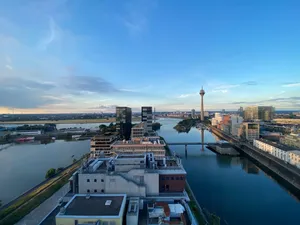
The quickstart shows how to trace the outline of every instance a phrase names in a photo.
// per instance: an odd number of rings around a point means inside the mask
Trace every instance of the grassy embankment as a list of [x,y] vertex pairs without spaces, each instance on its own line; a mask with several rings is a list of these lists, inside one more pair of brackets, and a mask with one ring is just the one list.
[[[61,124],[76,124],[95,123],[109,123],[114,122],[117,120],[114,118],[110,118],[106,119],[77,119],[71,120],[73,119],[65,120],[44,120],[26,121],[0,121],[0,124],[44,124],[48,123]],[[132,121],[139,121],[142,119],[139,117],[134,117],[133,116]]]
[[51,179],[47,182],[39,187],[40,188],[35,189],[26,195],[17,200],[15,203],[0,211],[0,225],[7,225],[14,224],[20,220],[38,206],[50,197],[67,183],[69,178],[72,174],[81,164],[81,160],[78,160],[73,166],[65,170],[58,176]]

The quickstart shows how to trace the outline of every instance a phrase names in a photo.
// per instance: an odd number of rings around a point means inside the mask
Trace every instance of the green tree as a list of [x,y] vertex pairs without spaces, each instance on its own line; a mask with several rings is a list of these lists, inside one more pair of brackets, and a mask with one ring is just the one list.
[[53,177],[56,173],[56,170],[54,168],[50,168],[47,172],[45,176],[46,179]]
[[152,126],[152,130],[156,131],[160,129],[161,125],[160,123],[156,122],[157,123],[153,123]]
[[0,208],[2,205],[2,201],[0,199]]
[[62,167],[60,167],[56,169],[56,174],[64,170],[64,168]]
[[74,158],[73,161],[73,163],[77,162],[77,159]]

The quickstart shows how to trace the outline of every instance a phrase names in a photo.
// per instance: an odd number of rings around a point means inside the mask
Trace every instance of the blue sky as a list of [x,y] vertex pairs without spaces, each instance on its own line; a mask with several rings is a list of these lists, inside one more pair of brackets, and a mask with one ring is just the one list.
[[165,111],[198,109],[200,105],[199,91],[202,85],[206,91],[205,100],[206,110],[236,109],[241,106],[254,105],[272,105],[279,109],[300,109],[300,1],[253,0],[249,1],[231,0],[200,1],[148,0],[73,0],[13,0],[0,2],[0,113],[11,113],[13,108],[15,113],[74,112],[113,112],[116,105],[129,106],[138,111],[141,105],[151,105],[156,107],[157,111]]

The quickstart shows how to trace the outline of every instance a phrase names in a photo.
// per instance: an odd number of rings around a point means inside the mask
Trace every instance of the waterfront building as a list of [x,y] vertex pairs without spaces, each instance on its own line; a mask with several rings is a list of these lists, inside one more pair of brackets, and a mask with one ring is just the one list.
[[127,107],[116,107],[116,129],[120,136],[120,137],[125,139],[128,140],[130,139],[131,131],[132,113],[132,112],[131,108]]
[[97,135],[91,138],[90,145],[90,152],[92,157],[100,157],[101,153],[107,156],[111,155],[111,146],[117,139],[117,133],[109,133],[111,132],[101,135]]
[[[253,145],[263,151],[267,152],[272,155],[286,162],[293,164],[297,163],[296,164],[300,163],[300,161],[298,161],[299,157],[297,154],[299,152],[300,154],[300,151],[298,151],[294,149],[287,146],[283,145],[279,143],[273,142],[263,139],[258,139],[260,140],[255,140],[253,141]],[[291,155],[293,160],[291,162]]]
[[18,131],[14,131],[10,134],[13,135],[21,135],[26,136],[37,135],[41,135],[43,132],[40,130],[16,130]]
[[244,112],[243,107],[240,107],[238,110],[238,114],[240,117],[244,117]]
[[223,115],[220,113],[215,113],[215,117],[213,118],[212,119],[212,126],[217,126],[223,119]]
[[235,115],[231,115],[230,122],[231,130],[231,134],[234,136],[238,136],[238,130],[240,126],[243,122],[243,118],[241,116]]
[[150,133],[152,130],[152,122],[153,116],[152,111],[152,107],[147,107],[143,106],[141,109],[141,119],[145,126],[145,132]]
[[194,118],[192,119],[196,118],[195,111],[195,109],[192,109],[191,112],[191,118]]
[[56,216],[55,220],[57,225],[64,225],[95,224],[93,225],[102,224],[106,224],[123,225],[123,217],[125,209],[126,203],[126,194],[88,194],[90,195],[82,194],[75,194],[71,199],[65,206],[61,207],[59,212]]
[[280,143],[287,145],[291,147],[300,148],[300,134],[296,134],[292,133],[288,135],[284,135],[284,136],[280,138]]
[[174,157],[167,157],[158,160],[154,158],[153,152],[141,155],[120,155],[110,158],[106,158],[90,159],[84,163],[82,167],[70,178],[71,193],[89,194],[90,193],[104,193],[108,194],[119,193],[124,193],[132,197],[139,197],[148,198],[168,196],[169,198],[180,199],[188,199],[185,190],[186,176],[186,172],[182,166],[180,158]]
[[259,120],[265,121],[269,121],[273,120],[274,116],[274,107],[270,106],[247,106],[244,112],[244,120],[248,121]]
[[112,151],[113,151],[118,154],[136,154],[153,153],[155,158],[160,159],[165,157],[165,142],[158,137],[154,136],[155,137],[151,137],[133,138],[128,141],[116,141],[112,146]]
[[144,136],[145,132],[145,125],[142,121],[142,123],[136,124],[131,128],[131,136],[132,140],[134,138],[140,138]]
[[243,122],[240,126],[239,130],[238,131],[238,137],[242,138],[240,139],[245,139],[249,141],[252,141],[256,139],[259,139],[260,131],[260,127],[259,123],[251,122]]
[[204,120],[204,103],[203,99],[204,99],[205,92],[202,86],[202,90],[201,88],[199,95],[200,93],[201,99],[201,118],[200,116],[202,123]]
[[288,152],[289,156],[290,164],[291,164],[299,168],[300,168],[300,150],[293,150],[295,151],[290,151]]

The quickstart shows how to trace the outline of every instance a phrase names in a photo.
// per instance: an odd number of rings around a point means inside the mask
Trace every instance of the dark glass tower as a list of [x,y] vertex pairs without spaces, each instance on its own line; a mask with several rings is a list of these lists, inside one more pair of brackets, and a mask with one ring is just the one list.
[[131,108],[127,107],[116,107],[116,128],[121,138],[128,140],[130,139],[131,131],[132,113],[132,112]]

